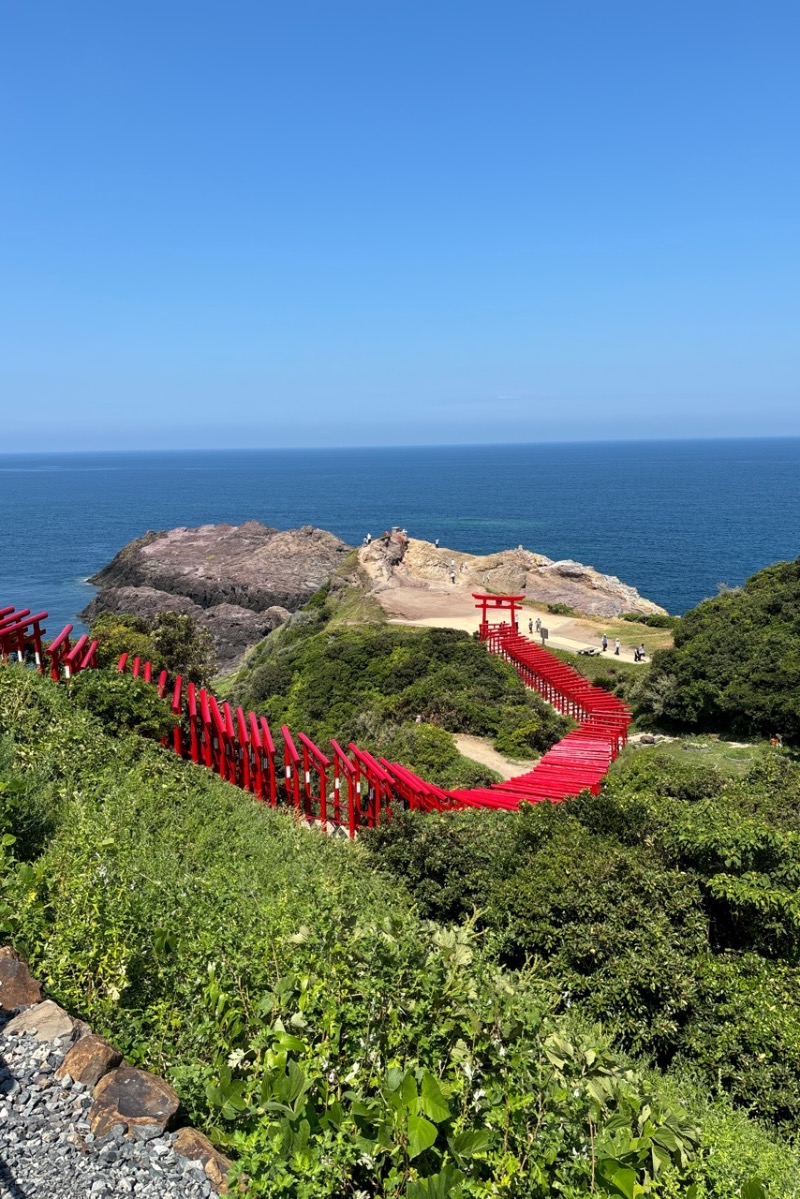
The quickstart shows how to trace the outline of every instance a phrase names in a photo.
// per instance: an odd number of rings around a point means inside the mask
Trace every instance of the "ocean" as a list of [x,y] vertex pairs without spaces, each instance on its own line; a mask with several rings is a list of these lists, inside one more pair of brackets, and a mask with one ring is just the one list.
[[256,519],[282,529],[314,523],[354,544],[393,525],[456,550],[485,553],[520,545],[555,559],[572,558],[619,577],[674,613],[681,613],[724,585],[736,586],[767,563],[800,555],[800,438],[357,449],[0,454],[0,604],[49,610],[48,633],[55,633],[94,595],[85,579],[110,560],[125,543],[149,530]]

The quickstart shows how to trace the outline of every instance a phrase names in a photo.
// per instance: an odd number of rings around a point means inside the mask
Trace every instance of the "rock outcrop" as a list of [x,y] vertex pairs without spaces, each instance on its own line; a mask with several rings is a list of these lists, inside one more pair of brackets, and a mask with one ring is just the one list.
[[124,547],[109,564],[90,579],[100,592],[80,615],[89,622],[104,612],[130,613],[151,619],[162,611],[190,614],[212,633],[221,667],[230,668],[244,652],[301,607],[330,577],[352,548],[331,533],[307,525],[298,530],[279,531],[252,520],[239,526],[221,524],[148,533]]
[[613,576],[602,574],[591,567],[569,560],[555,561],[525,549],[507,550],[484,556],[479,556],[434,546],[431,542],[395,537],[387,543],[380,539],[361,549],[359,557],[361,564],[373,580],[375,594],[394,588],[419,588],[431,590],[449,590],[455,584],[458,589],[522,595],[535,602],[543,604],[562,603],[578,612],[593,616],[610,617],[629,612],[648,614],[664,613],[664,609],[641,596],[636,589]]

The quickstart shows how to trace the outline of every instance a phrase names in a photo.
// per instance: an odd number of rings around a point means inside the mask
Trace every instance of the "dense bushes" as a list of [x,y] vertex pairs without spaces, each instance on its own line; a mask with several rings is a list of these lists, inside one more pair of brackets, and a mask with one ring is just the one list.
[[142,662],[150,660],[156,672],[167,669],[172,676],[180,674],[184,679],[201,685],[208,683],[218,667],[211,634],[189,615],[172,612],[161,612],[152,622],[138,616],[106,613],[94,620],[90,634],[99,640],[98,659],[101,666],[114,667],[122,653],[128,653],[131,664],[138,655]]
[[777,563],[751,577],[742,589],[723,593],[700,604],[683,618],[676,630],[674,648],[655,653],[650,674],[639,696],[640,709],[658,721],[706,731],[728,732],[742,736],[781,734],[787,742],[800,743],[800,558],[793,562]]
[[[502,973],[468,925],[446,929],[423,922],[404,888],[371,872],[360,848],[321,837],[140,738],[107,734],[91,714],[75,707],[65,691],[20,669],[0,669],[0,814],[6,834],[0,841],[0,921],[56,998],[115,1040],[131,1062],[164,1073],[178,1086],[187,1115],[240,1155],[254,1196],[464,1197],[633,1196],[635,1187],[672,1199],[696,1179],[702,1197],[708,1172],[697,1150],[697,1132],[675,1104],[661,1101],[657,1078],[646,1083],[612,1052],[606,1039],[575,1014],[552,1015],[558,989],[532,972]],[[14,862],[11,839],[21,831],[15,790],[36,780],[51,818],[29,862]]]
[[640,613],[635,612],[633,613],[624,613],[622,619],[631,623],[638,623],[646,626],[650,628],[667,629],[674,629],[679,625],[681,617],[673,616],[663,613],[653,613],[645,615]]
[[476,911],[501,961],[514,966],[536,959],[561,989],[564,1001],[605,1025],[627,1048],[645,1053],[662,1065],[684,1058],[703,1071],[708,1082],[772,1121],[794,1127],[800,1118],[800,912],[800,767],[774,751],[742,778],[727,777],[713,767],[679,762],[669,751],[642,750],[618,765],[599,798],[584,796],[569,804],[528,806],[513,814],[473,812],[419,818],[412,813],[364,839],[376,860],[406,882],[429,915],[442,920],[463,920]]
[[500,751],[521,759],[548,749],[569,727],[544,701],[523,686],[512,667],[487,654],[485,647],[464,633],[446,629],[404,629],[383,624],[328,628],[323,604],[302,613],[302,620],[265,640],[233,687],[239,703],[267,714],[274,726],[284,723],[319,740],[365,741],[372,751],[401,762],[442,786],[475,786],[496,776],[458,755],[445,732],[466,732],[493,738]]
[[144,736],[159,738],[168,734],[173,728],[175,721],[168,704],[161,698],[153,684],[113,670],[100,669],[79,673],[70,683],[69,693],[76,706],[84,708],[96,715],[109,732],[134,732]]

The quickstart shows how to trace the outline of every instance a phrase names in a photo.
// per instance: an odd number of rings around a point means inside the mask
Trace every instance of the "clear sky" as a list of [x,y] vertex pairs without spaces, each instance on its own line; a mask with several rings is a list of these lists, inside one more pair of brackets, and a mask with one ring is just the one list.
[[788,0],[0,0],[0,450],[423,443],[800,434],[800,2]]

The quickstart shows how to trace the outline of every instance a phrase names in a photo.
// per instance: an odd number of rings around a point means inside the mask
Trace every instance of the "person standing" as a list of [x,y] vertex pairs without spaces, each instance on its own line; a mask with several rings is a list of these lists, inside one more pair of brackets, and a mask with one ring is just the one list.
[[615,647],[614,651],[616,657],[620,655],[620,640],[618,636],[615,640]]
[[601,639],[602,651],[604,654],[607,650],[608,644],[608,636],[604,633]]
[[533,630],[533,619],[529,618],[528,624],[529,634],[532,634]]

